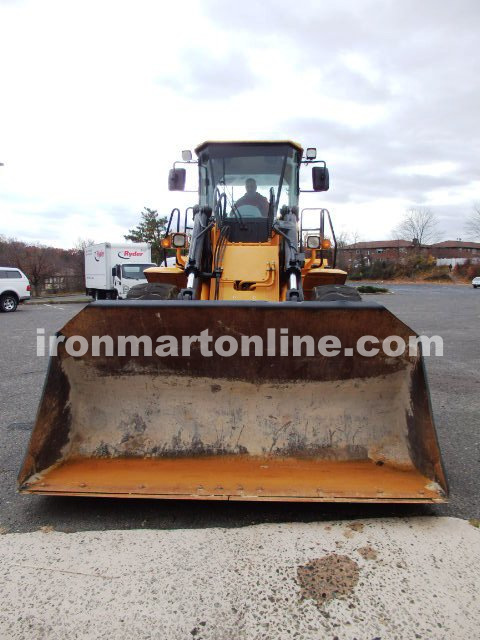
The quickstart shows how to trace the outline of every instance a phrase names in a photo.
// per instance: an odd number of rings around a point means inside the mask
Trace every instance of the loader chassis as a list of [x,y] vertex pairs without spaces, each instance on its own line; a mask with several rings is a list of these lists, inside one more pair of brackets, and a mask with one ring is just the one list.
[[[199,182],[198,202],[194,208],[187,253],[182,248],[182,228],[165,238],[165,246],[176,246],[176,265],[153,267],[144,272],[150,286],[157,289],[151,299],[92,302],[60,330],[63,337],[83,336],[90,346],[95,335],[107,333],[117,345],[121,336],[173,337],[178,340],[207,331],[214,341],[225,338],[239,342],[246,336],[257,336],[265,345],[274,334],[275,349],[246,356],[236,350],[227,357],[215,351],[206,358],[195,341],[189,356],[121,353],[93,355],[91,349],[75,358],[60,344],[58,357],[52,357],[33,433],[19,478],[20,491],[43,494],[201,499],[381,502],[443,502],[447,496],[447,486],[437,441],[421,353],[367,357],[355,349],[362,336],[374,334],[380,343],[393,334],[407,341],[416,333],[380,305],[361,301],[355,290],[343,290],[347,273],[335,267],[335,238],[329,212],[319,207],[314,216],[316,222],[309,224],[299,208],[301,164],[311,165],[314,191],[328,190],[328,171],[294,142],[206,142],[196,148]],[[281,351],[280,335],[310,336],[316,345],[323,336],[335,335],[343,346],[336,357]],[[186,169],[176,163],[169,177],[170,189],[183,190]],[[165,299],[158,300],[159,291],[165,291]]]

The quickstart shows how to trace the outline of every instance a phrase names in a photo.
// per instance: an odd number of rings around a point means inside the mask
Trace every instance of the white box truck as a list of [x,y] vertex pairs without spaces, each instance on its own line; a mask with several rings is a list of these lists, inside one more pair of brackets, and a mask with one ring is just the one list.
[[103,243],[85,247],[85,268],[86,294],[91,296],[95,299],[124,299],[132,286],[142,284],[146,282],[143,272],[148,267],[155,266],[151,261],[151,248],[149,244],[124,244]]

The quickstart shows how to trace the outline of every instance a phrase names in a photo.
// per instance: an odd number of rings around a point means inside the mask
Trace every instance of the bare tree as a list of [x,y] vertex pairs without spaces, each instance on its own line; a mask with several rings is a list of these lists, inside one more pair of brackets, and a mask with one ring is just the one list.
[[475,239],[480,239],[480,202],[474,203],[472,212],[470,217],[466,225],[466,231],[468,235]]
[[345,247],[349,244],[349,236],[347,232],[346,231],[342,231],[336,235],[336,241],[338,250],[339,249],[341,249]]
[[87,247],[95,244],[95,241],[89,238],[84,238],[78,237],[76,242],[75,242],[72,250],[74,250],[84,252],[85,248]]
[[430,244],[435,242],[439,239],[438,223],[437,216],[431,209],[416,207],[412,207],[406,211],[402,220],[393,231],[393,234],[396,239],[402,239],[417,243],[420,245]]
[[338,253],[337,254],[337,266],[342,269],[348,270],[350,265],[349,259],[349,250],[356,247],[357,243],[360,242],[360,235],[357,229],[349,231],[342,230],[336,237]]
[[65,274],[68,271],[73,275],[80,277],[84,280],[85,276],[85,249],[90,246],[94,245],[95,241],[89,238],[84,238],[78,237],[73,247],[65,252],[66,266],[65,264]]
[[26,246],[20,257],[22,263],[22,269],[28,276],[37,296],[38,296],[45,277],[55,274],[56,260],[56,252],[54,249],[37,244],[35,245]]
[[358,229],[353,229],[349,237],[350,239],[350,244],[355,248],[360,241],[361,243],[361,237],[359,232]]
[[351,232],[343,230],[336,234],[337,247],[342,248],[354,246],[360,241],[360,235],[358,230],[349,231]]
[[27,244],[14,238],[2,238],[0,241],[0,253],[2,257],[0,261],[7,266],[16,267],[20,269],[26,274],[35,290],[36,295],[39,295],[44,279],[46,276],[56,275],[65,250],[48,247],[38,244]]
[[[16,267],[22,270],[27,276],[37,295],[41,293],[47,277],[60,277],[67,278],[67,286],[77,286],[84,276],[84,252],[82,248],[63,249],[37,244],[28,244],[15,238],[10,238],[0,235],[0,265]],[[78,239],[77,246],[88,246],[92,241]]]

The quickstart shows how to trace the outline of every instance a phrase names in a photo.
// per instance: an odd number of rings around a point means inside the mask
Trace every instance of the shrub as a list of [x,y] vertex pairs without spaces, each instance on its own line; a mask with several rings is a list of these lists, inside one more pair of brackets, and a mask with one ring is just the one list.
[[382,287],[378,287],[370,285],[363,285],[356,288],[359,293],[389,293],[389,289]]
[[467,278],[471,280],[472,279],[476,277],[480,277],[480,265],[471,265],[467,270]]
[[386,261],[375,261],[369,267],[366,263],[365,259],[362,257],[360,264],[356,266],[356,271],[349,276],[349,279],[355,281],[364,279],[387,280],[394,278],[396,274],[395,272],[396,268],[395,263]]
[[471,262],[468,258],[463,264],[456,264],[454,268],[454,272],[456,276],[465,278],[468,277],[468,273],[472,266]]
[[423,279],[426,281],[446,281],[451,282],[452,280],[451,276],[447,273],[444,272],[440,273],[434,273],[424,277]]
[[472,263],[470,259],[467,259],[464,264],[458,264],[455,266],[453,271],[456,276],[460,278],[470,280],[476,277],[480,276],[480,264]]

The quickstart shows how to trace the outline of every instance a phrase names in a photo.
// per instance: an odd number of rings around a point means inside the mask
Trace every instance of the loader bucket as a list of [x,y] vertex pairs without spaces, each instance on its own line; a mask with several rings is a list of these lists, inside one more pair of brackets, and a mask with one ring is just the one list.
[[[20,491],[39,494],[198,499],[372,502],[441,502],[446,499],[447,487],[434,428],[422,356],[406,354],[394,357],[381,352],[372,357],[357,353],[357,339],[372,334],[380,341],[395,334],[407,342],[414,332],[383,307],[375,303],[355,302],[294,303],[181,301],[105,301],[92,303],[65,325],[59,336],[85,338],[89,348],[83,355],[69,356],[65,343],[59,344],[58,357],[52,355],[35,425],[19,479]],[[121,336],[143,336],[152,340],[153,356],[141,342],[137,355],[120,349]],[[323,336],[336,336],[342,345],[339,355],[320,355],[316,345]],[[190,356],[181,344],[185,336],[199,336],[205,329],[212,338],[203,355],[200,342],[190,342]],[[109,336],[113,343],[113,355],[105,355],[106,344],[100,345],[100,355],[93,355],[93,336]],[[294,337],[311,337],[315,348],[312,354],[307,339],[293,356]],[[154,353],[158,344],[168,345],[161,354]],[[177,339],[179,348],[178,356],[170,350]]]

